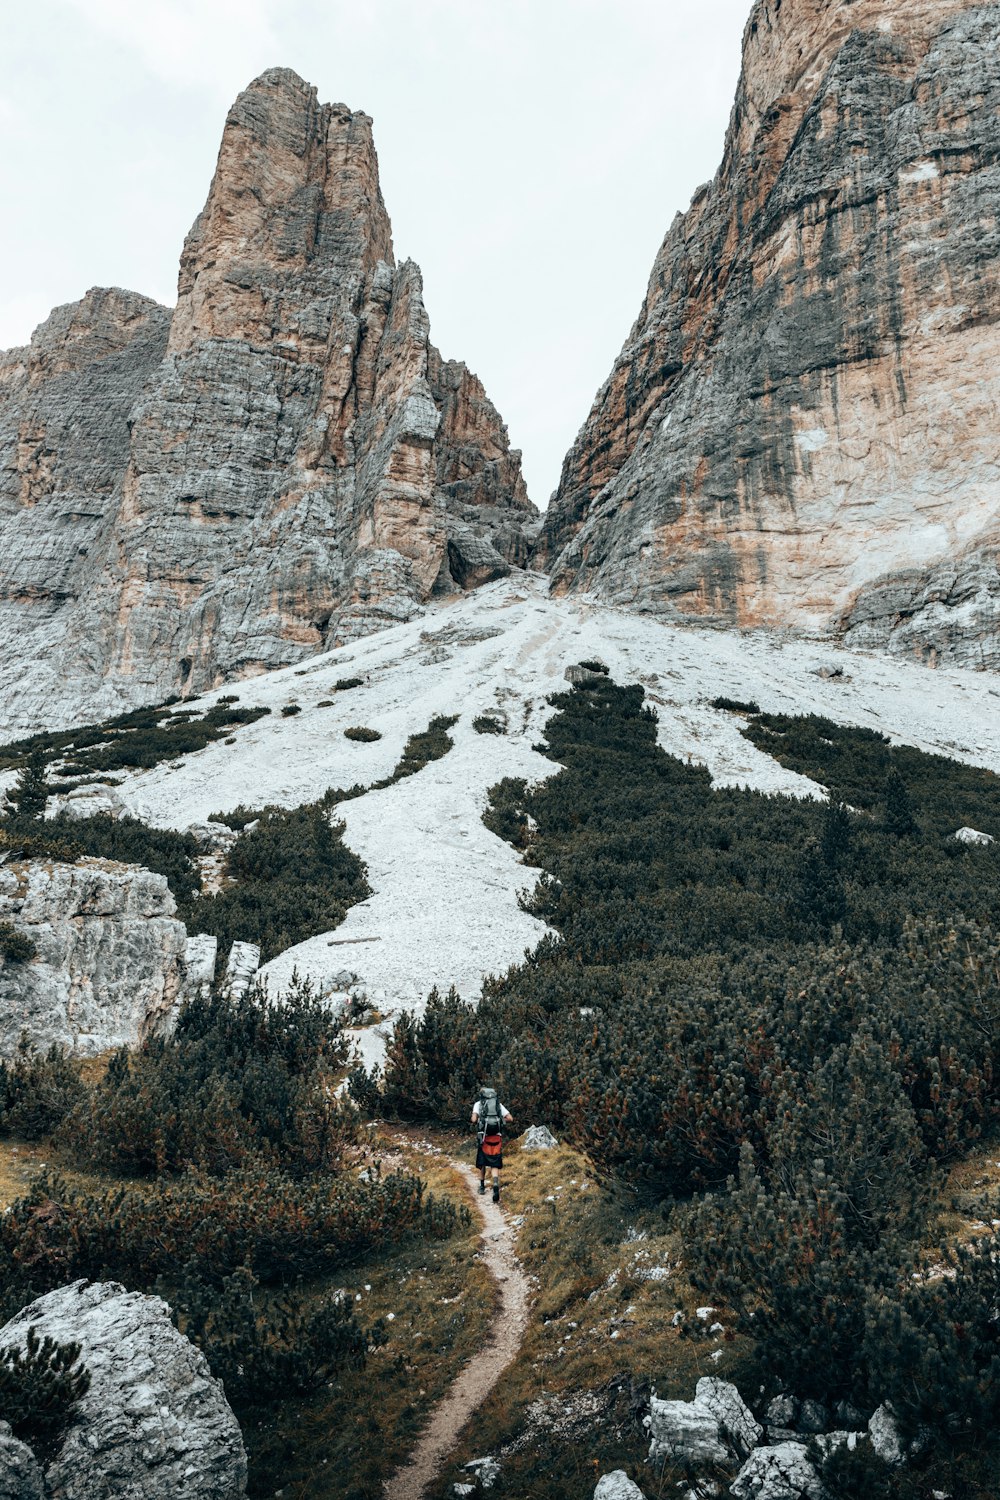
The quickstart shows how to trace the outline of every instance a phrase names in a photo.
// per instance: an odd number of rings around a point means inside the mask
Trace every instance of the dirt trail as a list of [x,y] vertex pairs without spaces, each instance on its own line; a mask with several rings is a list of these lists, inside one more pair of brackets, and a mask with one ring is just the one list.
[[429,1486],[439,1477],[464,1425],[489,1395],[499,1375],[516,1357],[527,1325],[529,1284],[515,1251],[513,1231],[489,1193],[485,1196],[478,1195],[479,1174],[465,1164],[452,1162],[469,1186],[484,1223],[482,1235],[485,1262],[499,1289],[502,1303],[496,1314],[489,1343],[467,1363],[435,1410],[407,1463],[384,1485],[385,1500],[421,1500]]

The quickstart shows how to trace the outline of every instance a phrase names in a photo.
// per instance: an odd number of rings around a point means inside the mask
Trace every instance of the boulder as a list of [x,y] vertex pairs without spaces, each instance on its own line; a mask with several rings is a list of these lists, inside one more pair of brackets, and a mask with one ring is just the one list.
[[218,1500],[239,1500],[246,1493],[247,1459],[238,1423],[226,1400],[221,1382],[214,1378],[202,1353],[173,1326],[167,1305],[159,1298],[128,1291],[119,1284],[78,1281],[34,1301],[0,1330],[0,1350],[26,1346],[28,1331],[81,1345],[81,1361],[91,1375],[91,1386],[76,1406],[75,1419],[44,1475],[50,1500]]
[[590,686],[606,682],[606,674],[581,665],[572,665],[566,669],[564,674],[565,680],[576,686]]
[[247,942],[234,942],[230,950],[223,979],[223,986],[230,999],[238,999],[245,994],[258,971],[260,962],[260,946]]
[[989,846],[996,842],[993,836],[968,827],[963,827],[954,834],[955,840],[970,846]]
[[600,1477],[594,1492],[593,1500],[645,1500],[643,1493],[636,1483],[622,1470],[617,1470]]
[[776,1446],[759,1448],[752,1453],[739,1472],[729,1491],[735,1500],[824,1500],[824,1490],[816,1470],[808,1457],[806,1445],[802,1443],[787,1442]]
[[531,1126],[520,1139],[520,1146],[522,1150],[533,1151],[553,1149],[559,1145],[558,1141],[546,1126]]
[[139,867],[86,857],[73,864],[41,860],[15,860],[0,867],[0,921],[9,922],[35,945],[35,957],[28,961],[0,961],[0,1056],[12,1056],[23,1031],[40,1050],[57,1043],[85,1057],[119,1046],[136,1047],[148,1034],[168,1025],[184,987],[187,935],[165,877]]
[[217,962],[218,937],[208,934],[196,934],[187,939],[184,961],[185,975],[185,994],[191,996],[207,992],[214,982]]
[[908,1442],[903,1435],[897,1419],[889,1406],[883,1403],[873,1414],[868,1425],[868,1433],[874,1453],[885,1462],[894,1466],[903,1464],[907,1459],[918,1455],[926,1447],[927,1437],[920,1435]]
[[127,809],[121,797],[110,785],[98,783],[78,786],[65,794],[49,797],[45,814],[50,817],[61,815],[75,820],[88,818],[102,813],[117,820],[126,815]]
[[730,1463],[734,1458],[742,1458],[762,1436],[763,1430],[745,1404],[735,1386],[714,1378],[706,1377],[698,1381],[694,1402],[651,1400],[649,1460],[667,1459],[690,1467]]
[[45,1500],[44,1479],[41,1467],[30,1447],[15,1437],[8,1422],[0,1422],[0,1500]]
[[204,822],[192,823],[185,831],[194,838],[200,850],[209,853],[227,853],[239,838],[239,832],[222,823],[209,820]]

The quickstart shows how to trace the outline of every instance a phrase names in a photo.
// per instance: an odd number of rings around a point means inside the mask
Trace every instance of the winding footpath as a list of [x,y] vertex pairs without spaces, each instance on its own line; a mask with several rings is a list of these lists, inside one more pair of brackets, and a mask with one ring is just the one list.
[[420,1500],[442,1471],[457,1443],[461,1430],[494,1388],[498,1375],[512,1363],[518,1353],[527,1324],[529,1294],[528,1281],[516,1253],[513,1232],[498,1205],[493,1204],[491,1195],[478,1195],[478,1174],[470,1167],[455,1160],[451,1163],[465,1180],[484,1222],[481,1238],[485,1263],[500,1292],[500,1306],[494,1318],[492,1338],[464,1367],[434,1411],[409,1460],[384,1486],[385,1500]]

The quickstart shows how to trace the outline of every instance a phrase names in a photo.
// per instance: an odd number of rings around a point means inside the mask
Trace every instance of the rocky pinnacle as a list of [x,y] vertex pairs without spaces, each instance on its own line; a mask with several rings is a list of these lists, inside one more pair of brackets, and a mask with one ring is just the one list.
[[254,81],[230,110],[208,199],[184,244],[174,313],[128,291],[98,289],[54,312],[26,347],[0,356],[0,626],[3,641],[2,690],[18,727],[97,716],[280,666],[417,613],[432,594],[473,587],[526,560],[535,518],[505,426],[477,378],[464,365],[443,360],[430,341],[419,269],[394,260],[390,225],[381,194],[370,118],[340,105],[320,105],[315,91],[289,70],[273,69]]
[[742,75],[719,172],[671,227],[657,258],[638,319],[566,462],[536,556],[558,591],[584,588],[664,615],[845,632],[849,641],[970,665],[1000,667],[1000,462],[996,416],[1000,395],[1000,6],[957,0],[757,0],[746,29]]

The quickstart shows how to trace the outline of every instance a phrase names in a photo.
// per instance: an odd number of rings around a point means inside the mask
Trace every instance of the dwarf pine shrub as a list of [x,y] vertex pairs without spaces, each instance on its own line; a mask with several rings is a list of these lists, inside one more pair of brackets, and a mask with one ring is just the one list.
[[28,1326],[24,1348],[16,1346],[0,1351],[0,1420],[8,1422],[16,1436],[31,1447],[43,1463],[54,1455],[72,1418],[75,1405],[90,1388],[91,1375],[80,1363],[81,1347],[74,1343],[61,1343],[47,1335],[40,1340],[35,1329]]

